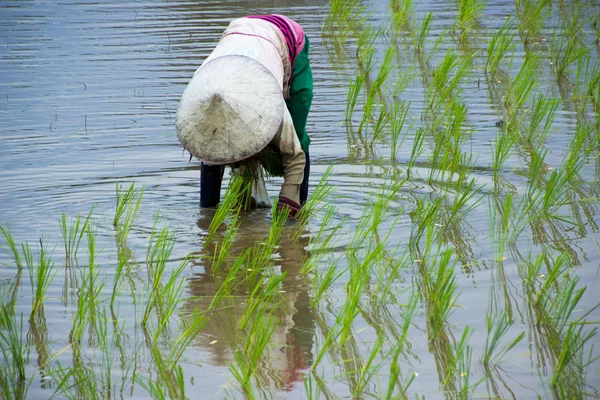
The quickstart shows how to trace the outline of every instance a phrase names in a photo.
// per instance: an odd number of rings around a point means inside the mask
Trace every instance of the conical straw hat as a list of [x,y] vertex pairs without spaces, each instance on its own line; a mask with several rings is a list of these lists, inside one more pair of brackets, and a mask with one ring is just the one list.
[[281,125],[285,106],[281,88],[272,74],[261,64],[250,57],[235,55],[228,55],[213,59],[198,69],[184,91],[177,111],[176,124],[177,137],[187,151],[197,158],[210,164],[227,164],[242,160],[258,153],[273,139]]

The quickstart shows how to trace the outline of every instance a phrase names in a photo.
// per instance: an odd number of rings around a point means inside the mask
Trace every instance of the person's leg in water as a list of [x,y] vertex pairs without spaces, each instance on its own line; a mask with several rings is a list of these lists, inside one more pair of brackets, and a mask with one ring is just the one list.
[[220,201],[220,195],[222,180],[224,172],[224,167],[220,165],[207,165],[203,163],[201,164],[200,185],[200,207],[204,208],[211,207],[216,207]]
[[305,160],[304,177],[302,183],[300,187],[300,204],[302,205],[306,202],[308,195],[309,184],[310,166],[310,160],[309,153],[305,151]]

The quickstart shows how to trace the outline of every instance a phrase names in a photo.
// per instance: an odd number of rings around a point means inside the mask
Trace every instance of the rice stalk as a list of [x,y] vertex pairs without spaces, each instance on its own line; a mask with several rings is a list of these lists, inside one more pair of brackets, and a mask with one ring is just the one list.
[[510,33],[514,27],[514,20],[510,17],[508,17],[502,27],[497,31],[493,35],[487,50],[487,55],[485,67],[484,69],[487,75],[489,73],[492,79],[495,79],[496,73],[502,62],[506,57],[506,55],[514,49],[513,37]]
[[134,181],[127,190],[116,181],[116,206],[115,215],[113,221],[114,226],[119,229],[118,232],[122,238],[126,238],[128,235],[134,222],[138,215],[139,208],[143,197],[144,189],[135,189],[135,183]]
[[73,219],[72,217],[69,224],[67,221],[66,213],[62,213],[61,218],[59,218],[59,224],[64,243],[66,263],[68,267],[71,263],[72,259],[76,259],[80,243],[83,236],[87,230],[87,227],[90,223],[92,214],[95,208],[95,204],[90,210],[82,225],[81,224],[81,216],[79,215]]
[[32,382],[33,377],[28,378],[27,373],[27,367],[29,364],[30,346],[26,346],[23,336],[23,313],[18,324],[15,314],[10,313],[8,309],[2,307],[0,310],[0,352],[3,361],[0,365],[0,391],[5,399],[22,399],[27,397],[27,393]]
[[506,311],[501,312],[503,313],[493,316],[486,313],[486,319],[487,335],[484,350],[483,360],[482,361],[485,368],[488,368],[492,365],[498,365],[506,354],[520,342],[526,334],[523,332],[514,339],[502,347],[500,347],[500,343],[512,325],[512,321],[510,321]]
[[10,226],[8,225],[4,226],[0,225],[0,230],[2,233],[15,262],[18,269],[21,270],[23,267],[23,263],[20,256],[17,246],[12,235],[10,231]]
[[47,254],[42,239],[39,240],[40,245],[39,262],[34,264],[31,252],[27,243],[24,244],[23,249],[29,273],[33,296],[31,313],[29,319],[32,320],[37,312],[41,308],[46,297],[46,293],[52,282],[57,272],[54,267],[54,264]]

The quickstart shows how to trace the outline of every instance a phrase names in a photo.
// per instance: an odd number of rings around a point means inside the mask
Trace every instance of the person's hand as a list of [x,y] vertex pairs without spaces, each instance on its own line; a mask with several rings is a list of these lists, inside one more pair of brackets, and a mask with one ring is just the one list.
[[301,205],[290,199],[286,197],[280,195],[279,198],[277,206],[277,211],[280,212],[285,209],[289,210],[288,218],[290,219],[294,219],[297,213],[300,209]]

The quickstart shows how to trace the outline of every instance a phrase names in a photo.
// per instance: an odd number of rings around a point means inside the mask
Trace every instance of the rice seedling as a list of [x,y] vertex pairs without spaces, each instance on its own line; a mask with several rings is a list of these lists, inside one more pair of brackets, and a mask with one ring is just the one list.
[[18,269],[22,269],[23,265],[19,252],[18,248],[10,231],[10,226],[8,225],[5,227],[0,224],[0,230],[11,253]]
[[[156,309],[160,322],[161,327],[168,319],[168,315],[164,316],[162,306],[165,305],[164,296],[170,294],[168,289],[163,286],[163,279],[167,264],[174,246],[174,236],[166,226],[159,229],[155,225],[150,238],[146,260],[148,271],[149,298],[146,304],[145,310],[142,321],[142,326],[148,325],[152,310]],[[173,280],[170,280],[170,287],[175,284]]]
[[459,43],[463,45],[467,42],[469,36],[471,36],[473,30],[477,25],[478,21],[477,20],[485,6],[485,2],[478,0],[457,0],[458,12],[456,24],[460,32],[459,37]]
[[507,129],[510,133],[518,129],[522,111],[524,106],[528,100],[534,87],[535,83],[534,75],[538,68],[540,63],[539,58],[531,53],[527,53],[523,63],[516,77],[510,82],[506,96],[505,105],[508,117],[507,125]]
[[[456,102],[460,97],[461,91],[460,84],[471,71],[472,60],[471,57],[460,57],[448,50],[442,62],[437,66],[433,72],[432,87],[428,93],[431,108],[435,110],[435,102],[439,101],[443,101],[451,105]],[[431,90],[435,90],[435,95]]]
[[500,348],[500,343],[512,325],[512,321],[510,321],[507,313],[504,311],[496,316],[492,316],[486,313],[486,319],[487,335],[482,363],[486,369],[493,365],[498,365],[504,356],[522,340],[525,335],[524,331],[504,346]]
[[361,75],[357,75],[355,79],[350,82],[348,91],[346,104],[345,119],[346,124],[348,131],[352,126],[352,118],[354,111],[356,108],[356,104],[364,83],[364,77]]
[[391,131],[391,152],[390,157],[392,164],[395,164],[397,157],[399,147],[401,147],[407,137],[401,135],[410,107],[410,103],[407,104],[403,102],[395,102],[390,117],[391,125],[390,123]]
[[517,136],[508,132],[503,130],[496,131],[496,138],[492,145],[492,167],[494,180],[497,181],[500,177],[505,163],[511,154],[513,148],[517,140]]
[[309,197],[295,217],[297,223],[297,227],[293,233],[292,239],[297,242],[304,232],[310,219],[319,213],[331,202],[335,201],[335,187],[328,182],[333,172],[333,166],[328,166],[321,178]]
[[88,267],[81,270],[81,285],[78,294],[77,307],[74,315],[71,329],[68,338],[69,342],[72,347],[73,357],[79,360],[85,332],[88,327],[90,328],[90,336],[89,341],[92,342],[92,336],[97,329],[96,325],[98,308],[100,297],[104,283],[98,284],[98,279],[99,273],[96,261],[96,237],[92,229],[88,224],[87,231],[88,253]]
[[511,52],[514,49],[513,38],[510,33],[514,27],[514,20],[509,17],[498,31],[495,32],[490,41],[487,51],[487,55],[485,69],[486,74],[490,74],[492,80],[495,78],[496,74],[507,54]]
[[411,179],[411,172],[416,164],[418,159],[424,154],[425,150],[423,146],[426,134],[426,130],[422,127],[419,127],[415,133],[415,135],[412,148],[407,170],[407,179]]
[[488,208],[488,212],[490,223],[490,236],[492,243],[497,246],[496,250],[495,259],[497,261],[503,260],[509,232],[511,225],[511,217],[513,210],[513,193],[508,193],[503,203],[499,198],[491,199]]
[[0,310],[0,350],[3,361],[0,366],[0,391],[5,399],[21,399],[26,397],[33,377],[27,377],[27,366],[29,363],[30,347],[26,346],[23,337],[23,314],[20,315],[20,322],[17,321],[17,316],[11,313],[3,306]]
[[381,336],[378,335],[371,349],[371,351],[367,360],[363,362],[359,371],[357,371],[358,375],[357,383],[353,389],[352,395],[356,398],[362,395],[366,387],[372,380],[377,372],[383,367],[383,363],[376,364],[376,358],[381,356],[383,340]]
[[135,189],[135,181],[127,190],[116,181],[116,206],[115,215],[113,221],[114,228],[119,228],[119,234],[126,239],[134,222],[137,217],[143,196],[144,189]]
[[[406,306],[402,315],[403,319],[402,324],[402,330],[398,339],[392,351],[390,369],[390,375],[385,399],[399,398],[403,398],[415,377],[413,373],[403,386],[399,380],[401,374],[401,370],[399,361],[399,357],[407,344],[408,332],[415,319],[418,302],[418,295],[413,291]],[[398,393],[394,395],[397,386],[398,388]]]
[[86,231],[91,219],[95,206],[93,206],[90,210],[82,225],[81,224],[81,214],[74,218],[71,218],[70,223],[67,223],[67,218],[65,213],[62,213],[61,218],[59,218],[59,224],[64,243],[66,264],[69,266],[74,258],[76,259],[81,240]]
[[468,399],[481,381],[480,380],[472,384],[470,383],[472,355],[472,348],[468,343],[468,341],[473,332],[473,331],[467,324],[460,339],[454,347],[454,355],[455,365],[452,366],[452,375],[457,383],[457,397],[461,399]]
[[430,11],[425,17],[422,21],[419,29],[416,33],[417,35],[415,39],[415,49],[418,54],[424,54],[425,42],[429,34],[430,27],[431,21],[433,15]]
[[529,119],[529,126],[527,130],[524,134],[526,140],[533,148],[537,148],[541,147],[548,136],[558,108],[560,103],[558,99],[551,98],[547,99],[541,94],[540,94],[534,98]]
[[254,375],[261,364],[260,359],[269,345],[270,340],[277,325],[276,319],[268,312],[266,307],[262,307],[254,317],[251,324],[248,325],[248,333],[243,347],[235,350],[234,354],[235,360],[235,364],[230,364],[230,371],[241,387],[243,395],[253,398],[255,397],[253,388],[251,384],[251,379]]
[[568,23],[563,24],[562,31],[562,35],[555,34],[549,46],[551,59],[556,75],[557,80],[564,79],[568,72],[568,68],[575,62],[586,56],[588,52],[587,48],[581,43],[581,27],[582,11],[580,7],[577,7],[571,19]]
[[37,312],[41,308],[46,297],[46,293],[52,282],[57,272],[52,261],[48,256],[42,239],[39,240],[40,245],[39,262],[35,263],[33,257],[31,250],[28,244],[24,243],[22,247],[25,261],[29,272],[32,291],[33,296],[31,313],[29,319],[32,320]]
[[218,206],[214,216],[210,224],[208,233],[204,242],[204,247],[211,243],[218,228],[226,221],[231,218],[235,219],[237,216],[240,210],[241,199],[244,193],[248,193],[251,189],[252,181],[248,182],[241,175],[232,175],[230,182],[223,199]]
[[543,0],[539,1],[529,0],[518,0],[516,3],[518,22],[517,26],[522,39],[526,46],[528,46],[535,43],[541,31],[545,24],[546,19],[550,13],[551,0]]
[[398,29],[410,29],[410,24],[412,17],[414,13],[414,5],[412,0],[390,0],[390,5],[392,13],[392,21],[394,26]]
[[431,265],[437,265],[437,271],[429,271],[428,264],[425,260],[420,263],[420,273],[422,281],[421,288],[421,294],[427,310],[427,317],[432,326],[434,338],[443,328],[452,312],[458,297],[456,293],[457,285],[453,272],[454,262],[452,260],[453,251],[447,250],[446,251],[438,252],[431,261]]

